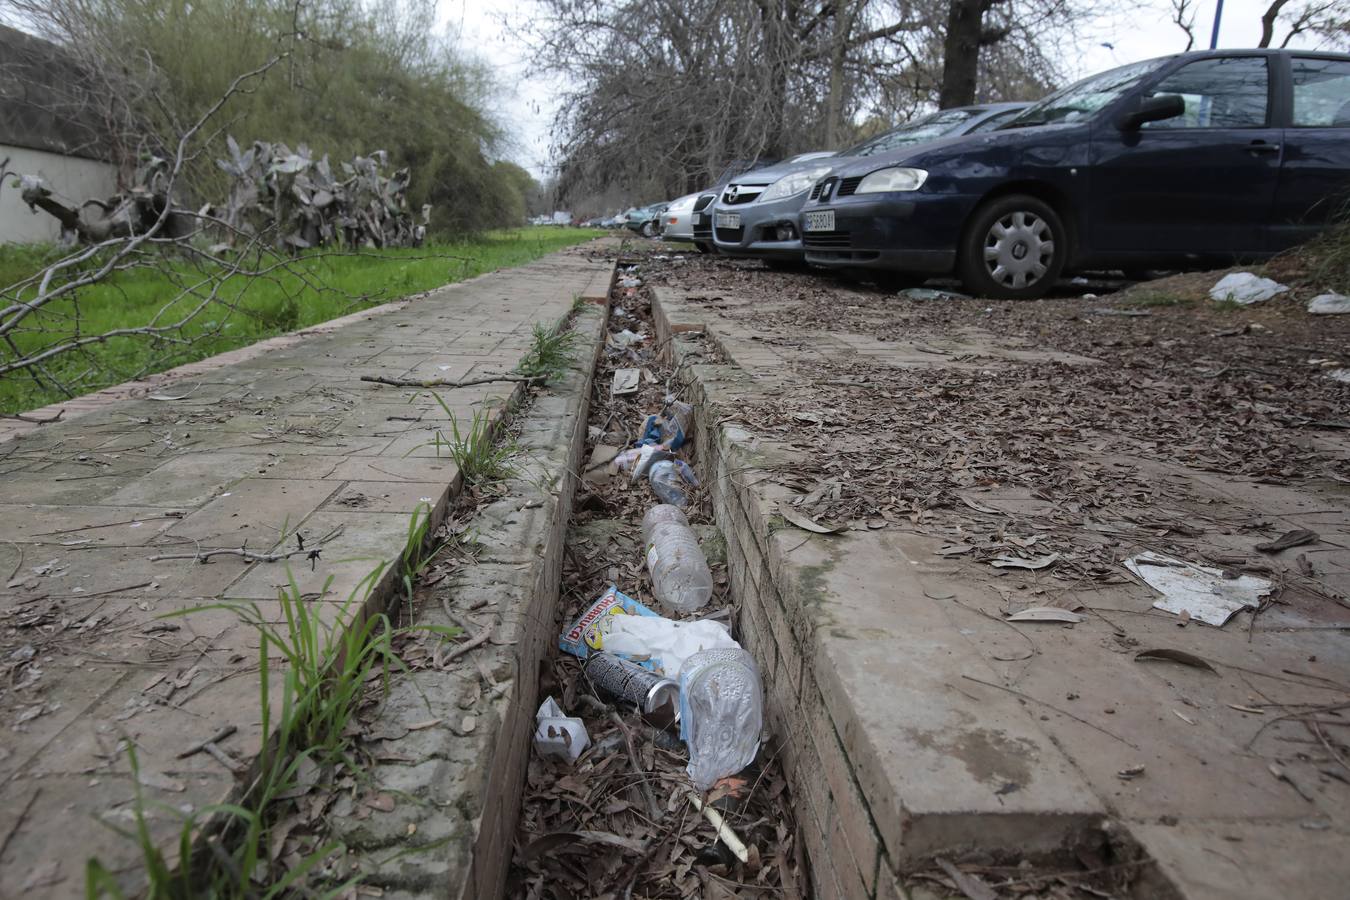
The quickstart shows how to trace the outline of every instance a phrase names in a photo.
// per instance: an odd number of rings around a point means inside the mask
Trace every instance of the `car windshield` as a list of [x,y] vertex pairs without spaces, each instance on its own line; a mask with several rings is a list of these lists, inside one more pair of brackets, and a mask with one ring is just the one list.
[[1150,60],[1113,69],[1085,79],[1052,94],[1029,107],[1002,127],[1008,129],[1053,123],[1079,121],[1090,116],[1120,97],[1142,78],[1161,64],[1161,60]]
[[974,116],[980,114],[981,110],[964,108],[939,111],[873,138],[840,152],[841,157],[869,156],[906,146],[934,140],[956,130]]

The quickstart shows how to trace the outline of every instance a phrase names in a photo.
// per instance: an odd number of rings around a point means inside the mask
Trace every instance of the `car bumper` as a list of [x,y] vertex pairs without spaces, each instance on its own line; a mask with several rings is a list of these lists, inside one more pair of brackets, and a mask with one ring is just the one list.
[[691,212],[673,215],[667,215],[662,218],[662,228],[661,235],[663,239],[675,241],[694,241],[692,216]]
[[[709,209],[714,218],[713,241],[720,252],[733,256],[776,259],[800,259],[803,252],[798,216],[806,195],[801,195],[769,202],[727,206],[716,204]],[[740,228],[715,227],[717,214],[739,215]],[[779,231],[790,231],[790,236],[780,235]]]
[[803,248],[807,262],[825,267],[881,269],[940,274],[954,270],[962,226],[978,198],[961,195],[929,195],[914,193],[838,198],[824,204],[809,204],[802,209],[798,224],[803,227],[807,213],[834,210],[835,224],[833,231],[803,231]]

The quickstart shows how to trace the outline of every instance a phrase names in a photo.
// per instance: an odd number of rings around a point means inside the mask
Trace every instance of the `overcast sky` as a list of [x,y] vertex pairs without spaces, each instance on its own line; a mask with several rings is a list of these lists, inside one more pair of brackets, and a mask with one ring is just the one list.
[[[528,7],[517,0],[440,0],[441,21],[461,34],[462,46],[476,53],[495,68],[503,88],[501,119],[514,135],[514,150],[508,155],[540,177],[545,174],[549,156],[549,131],[555,110],[556,79],[530,72],[517,42],[503,22],[507,17],[520,17]],[[1070,77],[1079,77],[1120,64],[1184,50],[1186,37],[1170,20],[1169,0],[1149,0],[1146,8],[1101,18],[1084,38],[1083,52],[1064,63]],[[1270,0],[1224,0],[1224,12],[1218,47],[1253,47],[1260,38],[1260,17]],[[1215,0],[1199,0],[1196,21],[1197,48],[1207,47],[1214,16]],[[1312,42],[1295,42],[1295,46],[1313,46]],[[1277,30],[1277,41],[1283,37],[1283,30]]]

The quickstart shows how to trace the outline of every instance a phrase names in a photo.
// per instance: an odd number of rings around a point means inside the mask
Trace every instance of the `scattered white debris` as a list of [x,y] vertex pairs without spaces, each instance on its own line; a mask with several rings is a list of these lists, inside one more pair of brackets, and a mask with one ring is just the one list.
[[1288,287],[1270,279],[1260,277],[1248,272],[1229,273],[1218,281],[1208,294],[1213,300],[1221,302],[1233,302],[1243,306],[1266,301],[1279,294],[1288,291]]
[[582,719],[566,716],[553,698],[549,696],[540,706],[536,716],[535,749],[542,755],[557,755],[574,762],[590,744],[590,739]]
[[1125,561],[1126,568],[1164,596],[1152,605],[1156,608],[1178,615],[1188,613],[1190,617],[1220,627],[1239,609],[1259,607],[1261,599],[1272,592],[1273,586],[1269,581],[1251,576],[1232,573],[1235,577],[1227,577],[1223,570],[1199,565],[1149,551],[1145,551]]
[[1334,292],[1316,296],[1310,300],[1307,310],[1310,314],[1328,315],[1341,314],[1350,314],[1350,297]]
[[1328,371],[1326,376],[1332,379],[1344,383],[1350,383],[1350,368],[1341,368]]
[[958,299],[971,299],[968,295],[946,290],[915,287],[901,290],[898,295],[911,299],[922,301],[932,301]]

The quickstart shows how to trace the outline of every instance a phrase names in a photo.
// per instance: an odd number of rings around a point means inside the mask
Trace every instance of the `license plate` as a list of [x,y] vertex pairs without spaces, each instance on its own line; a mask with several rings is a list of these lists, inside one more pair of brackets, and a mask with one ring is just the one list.
[[707,217],[701,213],[694,213],[692,219],[692,224],[695,226],[699,226],[704,224]]
[[835,231],[835,212],[830,210],[805,213],[804,221],[804,231]]
[[715,216],[715,228],[736,229],[741,227],[741,219],[739,214],[716,213]]

